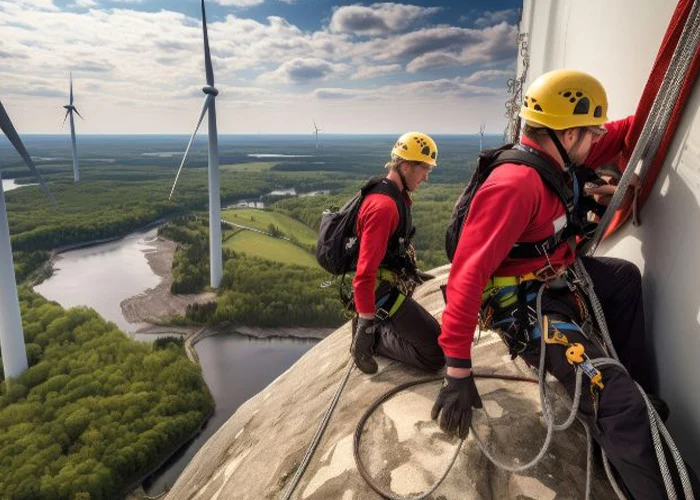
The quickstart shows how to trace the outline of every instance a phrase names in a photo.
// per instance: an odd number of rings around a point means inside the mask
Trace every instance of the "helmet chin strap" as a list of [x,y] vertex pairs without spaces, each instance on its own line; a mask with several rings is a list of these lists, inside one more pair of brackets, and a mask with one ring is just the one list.
[[408,192],[410,192],[410,188],[409,190],[408,188],[405,176],[401,170],[401,166],[400,165],[397,169],[397,171],[401,180],[402,185],[404,190]]
[[557,149],[564,163],[565,169],[568,171],[572,164],[572,162],[566,150],[561,143],[556,134],[551,128],[547,128],[547,133]]

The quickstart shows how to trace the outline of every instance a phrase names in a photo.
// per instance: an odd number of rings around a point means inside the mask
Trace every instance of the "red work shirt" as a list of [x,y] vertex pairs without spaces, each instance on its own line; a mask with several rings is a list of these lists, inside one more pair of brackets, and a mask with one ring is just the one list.
[[[547,264],[546,257],[527,259],[514,259],[506,257],[516,242],[536,242],[549,238],[565,221],[565,208],[555,193],[546,186],[534,168],[516,164],[504,164],[495,169],[475,194],[458,243],[447,283],[448,302],[442,315],[442,332],[438,340],[445,354],[448,366],[470,367],[471,348],[483,291],[491,276],[516,276],[539,270]],[[605,124],[608,133],[592,146],[585,163],[593,170],[611,161],[623,148],[625,137],[633,117]],[[554,267],[567,266],[575,260],[575,254],[569,245],[563,243],[553,251],[549,258]],[[523,136],[522,143],[537,150],[542,149],[535,143]]]
[[[375,283],[377,272],[386,253],[389,239],[398,228],[400,220],[397,204],[388,194],[376,193],[367,196],[363,201],[356,222],[356,234],[359,238],[360,244],[356,274],[353,281],[355,308],[357,312],[363,314],[372,314],[376,313],[375,304]],[[402,191],[410,208],[412,202],[410,197],[406,192]]]

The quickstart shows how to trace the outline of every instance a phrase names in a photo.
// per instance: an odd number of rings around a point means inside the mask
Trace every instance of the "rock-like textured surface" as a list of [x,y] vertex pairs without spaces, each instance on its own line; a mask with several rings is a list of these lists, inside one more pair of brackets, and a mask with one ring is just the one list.
[[[289,479],[294,473],[339,382],[344,374],[349,355],[350,327],[345,325],[315,347],[262,392],[244,404],[195,456],[166,498],[174,500],[254,500],[279,498]],[[400,495],[411,495],[426,490],[442,473],[453,454],[457,441],[446,437],[430,419],[430,409],[439,387],[438,382],[414,388],[385,403],[368,421],[361,445],[361,453],[365,464],[379,483]],[[580,423],[564,433],[556,433],[549,451],[537,466],[521,474],[512,474],[496,468],[480,451],[470,436],[461,451],[454,468],[445,481],[430,498],[434,500],[471,499],[583,499],[585,490],[586,442]],[[368,500],[381,498],[365,484],[356,468],[353,456],[353,435],[359,418],[378,397],[398,384],[425,377],[426,374],[380,357],[380,371],[371,377],[354,370],[324,437],[293,498],[307,500]],[[483,379],[477,382],[485,408],[476,412],[474,421],[479,435],[497,457],[512,463],[527,463],[537,454],[545,436],[536,384]],[[522,366],[511,362],[506,350],[496,335],[485,331],[474,351],[475,370],[482,373],[527,374]],[[438,317],[444,307],[438,286],[446,281],[448,267],[433,271],[438,277],[417,290],[416,299]],[[592,497],[598,499],[616,498],[609,486],[601,469],[596,468]],[[559,403],[558,422],[564,418],[565,408]]]

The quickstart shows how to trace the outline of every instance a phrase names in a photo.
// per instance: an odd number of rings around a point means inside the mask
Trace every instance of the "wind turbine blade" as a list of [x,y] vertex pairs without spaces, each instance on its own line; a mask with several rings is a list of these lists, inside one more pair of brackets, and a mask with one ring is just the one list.
[[72,105],[73,103],[73,94],[72,75],[72,71],[70,74],[70,99],[69,104]]
[[62,125],[65,125],[66,120],[70,112],[70,110],[67,110],[65,116],[64,115],[64,120]]
[[56,205],[56,201],[53,195],[48,188],[27,151],[13,125],[2,103],[0,103],[0,128],[4,132],[8,139],[23,159],[32,173],[36,178],[44,191],[51,201]]
[[77,109],[78,108],[74,108],[75,113],[82,119],[84,119]]
[[209,86],[214,86],[214,77],[209,45],[205,11],[204,0],[201,0],[201,4],[203,27],[204,48],[205,56],[205,61],[206,79]]
[[191,137],[178,170],[176,177],[169,196],[169,201],[172,197],[177,184],[178,180],[187,158],[188,153],[199,128],[208,109],[213,98],[212,94],[208,94],[205,100],[203,108],[195,129]]

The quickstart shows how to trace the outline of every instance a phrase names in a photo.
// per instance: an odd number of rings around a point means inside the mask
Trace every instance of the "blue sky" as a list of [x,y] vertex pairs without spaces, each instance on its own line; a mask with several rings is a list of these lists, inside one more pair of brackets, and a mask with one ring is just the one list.
[[[409,3],[381,3],[321,0],[207,0],[206,5],[211,49],[216,79],[219,130],[223,133],[309,133],[314,118],[327,133],[396,133],[412,128],[434,133],[473,133],[485,122],[487,132],[498,133],[503,129],[507,79],[515,75],[516,35],[520,1],[416,1]],[[200,6],[198,0],[0,0],[0,98],[18,127],[25,133],[60,133],[68,89],[68,73],[73,71],[75,103],[85,120],[78,123],[79,133],[190,133],[204,98],[200,88],[204,82]]]

